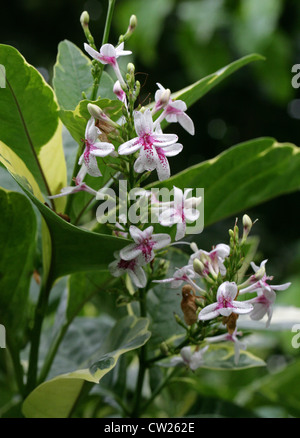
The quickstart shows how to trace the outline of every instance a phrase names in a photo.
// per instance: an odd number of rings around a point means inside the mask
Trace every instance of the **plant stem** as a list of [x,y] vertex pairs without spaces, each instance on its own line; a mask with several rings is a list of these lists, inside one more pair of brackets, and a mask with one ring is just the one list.
[[[104,31],[102,41],[102,45],[106,44],[108,42],[111,25],[114,10],[115,4],[115,0],[109,0],[107,13]],[[103,63],[102,65],[99,65],[98,73],[99,74],[95,75],[93,88],[91,96],[91,100],[95,100],[97,96],[98,89],[103,71],[104,67]]]
[[24,390],[25,390],[23,379],[24,375],[24,371],[21,363],[20,358],[19,352],[13,340],[8,336],[7,337],[7,344],[8,348],[11,358],[14,370],[16,381],[19,391],[22,396],[26,395],[25,394]]
[[[131,418],[138,418],[139,416],[141,404],[142,392],[144,382],[145,374],[147,368],[146,361],[146,344],[141,347],[140,351],[139,360],[139,369],[136,388],[135,397]],[[140,316],[145,318],[147,313],[146,302],[146,287],[145,289],[141,289],[140,294]]]
[[48,304],[48,300],[52,284],[48,276],[48,280],[42,283],[38,302],[36,308],[35,312],[34,325],[32,331],[31,347],[29,357],[29,365],[28,372],[26,389],[26,393],[29,394],[36,386],[37,381],[38,365],[38,361],[40,341],[42,326]]
[[172,377],[179,372],[179,369],[178,368],[174,368],[170,373],[166,375],[166,376],[159,386],[154,390],[151,396],[142,407],[142,411],[144,412],[151,404],[159,394],[169,382]]

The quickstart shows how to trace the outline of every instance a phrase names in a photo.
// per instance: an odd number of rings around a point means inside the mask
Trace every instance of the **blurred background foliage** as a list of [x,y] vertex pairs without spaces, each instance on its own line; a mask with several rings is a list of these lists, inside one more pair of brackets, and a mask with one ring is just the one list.
[[[265,56],[266,60],[253,63],[230,77],[191,108],[189,114],[195,123],[196,135],[192,138],[178,126],[172,125],[167,130],[177,133],[185,147],[178,160],[173,159],[171,165],[173,174],[191,165],[213,157],[237,143],[261,136],[273,136],[280,142],[288,141],[300,146],[300,92],[292,87],[292,66],[300,62],[300,1],[294,0],[117,0],[110,42],[116,44],[119,35],[126,31],[130,15],[134,13],[138,19],[138,27],[126,47],[133,51],[132,59],[136,66],[136,74],[142,85],[140,101],[145,104],[154,97],[157,81],[174,92],[213,72],[240,57],[255,52]],[[183,402],[178,397],[175,383],[158,403],[163,417],[165,403],[169,403],[174,416],[184,413],[210,415],[213,411],[219,415],[247,416],[244,409],[251,409],[252,414],[266,416],[300,416],[300,402],[297,386],[300,376],[300,349],[291,348],[292,333],[288,332],[265,334],[257,340],[257,348],[267,361],[267,368],[233,372],[200,371],[197,378],[192,374],[182,380],[187,396]],[[101,43],[107,0],[12,0],[5,3],[0,30],[0,42],[13,46],[51,82],[58,44],[62,39],[68,39],[83,49],[84,37],[79,21],[80,13],[86,9],[90,15],[90,28],[99,47]],[[252,232],[260,237],[260,259],[269,258],[268,273],[275,276],[275,284],[291,280],[293,284],[289,291],[281,292],[280,303],[300,306],[300,284],[299,193],[293,193],[270,201],[247,212],[254,219],[259,219]],[[208,228],[197,239],[198,245],[206,249],[220,241],[227,241],[227,229],[233,226],[234,217]],[[92,401],[100,395],[94,394],[85,408],[103,416]],[[86,411],[80,411],[78,415],[87,415]],[[103,415],[110,414],[109,408]],[[210,396],[204,402],[203,396]]]

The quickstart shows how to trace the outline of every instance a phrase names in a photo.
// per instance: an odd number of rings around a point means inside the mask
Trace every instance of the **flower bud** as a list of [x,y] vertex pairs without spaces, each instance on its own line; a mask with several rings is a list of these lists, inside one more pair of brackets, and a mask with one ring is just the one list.
[[198,250],[197,244],[195,242],[191,242],[190,247],[193,252],[196,253]]
[[266,273],[265,266],[265,264],[262,264],[258,270],[257,270],[253,276],[250,276],[253,278],[258,281],[262,279]]
[[136,15],[131,15],[129,23],[129,28],[128,30],[132,33],[135,29],[137,25],[137,19]]
[[87,106],[88,112],[89,110],[90,115],[96,119],[101,119],[104,113],[103,112],[97,105],[89,103]]
[[83,27],[88,26],[89,22],[89,15],[87,11],[86,11],[82,12],[82,13],[80,17],[80,22],[82,26]]
[[201,276],[203,275],[204,267],[204,265],[199,259],[195,258],[193,262],[193,267],[195,272]]
[[243,223],[243,231],[242,242],[243,244],[246,240],[251,230],[253,224],[251,219],[246,213],[243,217],[242,221]]
[[129,74],[134,75],[135,71],[135,67],[133,63],[128,63],[127,68],[127,70]]

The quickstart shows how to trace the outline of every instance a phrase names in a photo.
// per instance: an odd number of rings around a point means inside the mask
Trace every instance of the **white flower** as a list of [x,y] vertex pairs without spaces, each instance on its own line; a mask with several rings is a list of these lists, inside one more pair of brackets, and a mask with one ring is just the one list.
[[199,250],[195,244],[193,248],[195,251],[190,258],[189,264],[193,264],[194,260],[197,258],[202,262],[204,266],[203,275],[207,275],[212,274],[212,276],[216,278],[220,272],[223,277],[226,273],[226,269],[224,263],[225,259],[229,256],[230,252],[230,247],[227,245],[222,243],[217,245],[209,252],[203,250]]
[[125,260],[121,258],[119,252],[115,252],[113,256],[117,259],[111,263],[110,263],[108,267],[111,273],[115,277],[121,277],[124,273],[128,273],[131,279],[135,286],[139,288],[143,288],[146,286],[147,280],[145,272],[141,266],[137,258],[129,260]]
[[112,66],[118,79],[122,85],[125,83],[121,74],[117,60],[118,57],[123,56],[129,55],[133,52],[124,50],[124,42],[115,48],[112,44],[105,44],[101,47],[99,52],[93,49],[92,47],[85,43],[84,46],[85,49],[89,55],[103,64],[107,64]]
[[257,321],[263,318],[266,313],[268,317],[266,324],[266,327],[269,327],[271,320],[273,312],[273,304],[276,299],[276,294],[273,290],[269,290],[266,288],[264,289],[259,289],[257,292],[257,297],[256,297],[247,301],[253,304],[253,309],[250,314],[250,318]]
[[94,117],[91,117],[88,122],[86,127],[85,136],[85,148],[83,153],[79,159],[78,165],[84,164],[86,166],[86,170],[89,175],[97,177],[102,175],[98,167],[96,156],[100,157],[104,157],[110,154],[114,151],[114,147],[111,143],[105,142],[101,142],[97,137],[102,133],[95,125],[95,121]]
[[182,284],[183,282],[187,282],[191,284],[195,288],[195,284],[192,279],[195,278],[196,274],[193,269],[192,265],[188,265],[174,271],[173,277],[168,278],[161,280],[155,280],[152,282],[159,283],[171,283],[170,286],[172,288],[179,288]]
[[140,265],[144,265],[152,261],[155,255],[153,250],[159,250],[170,244],[171,240],[170,236],[166,234],[153,234],[153,226],[151,226],[142,231],[138,228],[132,225],[131,225],[129,229],[129,233],[134,241],[135,242],[127,246],[120,251],[120,255],[123,260],[128,260],[137,259]]
[[229,316],[232,312],[238,314],[244,314],[249,313],[254,309],[251,303],[244,301],[235,301],[238,291],[236,283],[232,282],[226,281],[219,286],[217,293],[217,302],[216,302],[205,307],[200,311],[199,316],[199,320],[209,320],[221,315],[224,316]]
[[185,236],[186,228],[186,220],[192,222],[196,221],[199,217],[200,213],[196,208],[202,201],[202,197],[197,198],[193,197],[188,198],[188,196],[193,189],[188,189],[184,192],[180,189],[174,186],[174,202],[170,204],[170,208],[166,208],[161,214],[159,218],[159,221],[162,226],[172,226],[173,224],[177,224],[177,230],[175,238],[176,242],[181,239]]
[[186,346],[188,347],[183,347],[180,352],[183,363],[187,365],[192,371],[194,371],[203,365],[204,361],[203,356],[209,347],[207,346],[200,350],[196,351],[193,354],[190,346]]
[[61,193],[60,193],[56,195],[49,196],[48,198],[53,199],[65,196],[76,193],[82,191],[88,192],[94,196],[98,195],[97,194],[97,191],[88,186],[83,182],[79,184],[74,186],[68,186],[61,189]]
[[242,332],[238,332],[236,328],[235,330],[232,334],[228,333],[227,333],[220,335],[206,338],[203,340],[209,343],[214,343],[222,341],[229,341],[234,342],[235,356],[234,361],[236,365],[238,364],[240,355],[240,350],[245,350],[247,346],[246,343],[239,341],[237,337],[242,335]]
[[170,169],[167,157],[174,156],[181,152],[183,146],[177,143],[178,137],[174,134],[166,134],[155,132],[150,109],[148,109],[143,113],[139,112],[135,112],[134,117],[135,129],[138,136],[126,142],[119,147],[118,151],[119,155],[131,155],[139,150],[140,154],[134,165],[134,169],[137,173],[141,173],[145,171],[152,171],[156,169],[160,181],[170,178]]
[[194,136],[195,130],[193,122],[189,116],[184,112],[187,110],[187,106],[184,101],[180,100],[172,100],[170,97],[168,102],[166,103],[167,96],[169,96],[169,90],[164,88],[161,84],[157,83],[159,90],[156,91],[155,98],[156,103],[152,113],[156,113],[159,109],[164,108],[164,110],[158,119],[160,123],[164,118],[165,118],[168,123],[177,122],[189,133]]

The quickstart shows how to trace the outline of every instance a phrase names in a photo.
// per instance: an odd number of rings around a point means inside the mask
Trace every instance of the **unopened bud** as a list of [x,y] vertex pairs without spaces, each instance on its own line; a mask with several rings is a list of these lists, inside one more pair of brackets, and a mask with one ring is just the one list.
[[265,268],[265,264],[262,264],[258,270],[257,270],[253,276],[257,281],[261,280],[264,276],[266,273]]
[[190,245],[191,250],[195,253],[198,251],[198,248],[196,243],[194,242],[193,241]]
[[165,89],[162,94],[160,98],[160,103],[162,106],[166,106],[169,102],[170,100],[171,93],[170,89]]
[[80,22],[82,26],[83,27],[88,26],[90,18],[89,19],[89,15],[87,11],[86,11],[82,12],[82,13],[80,17]]
[[135,71],[135,67],[133,63],[128,63],[127,68],[127,70],[129,74],[134,75]]
[[167,342],[162,342],[160,345],[160,349],[163,355],[164,354],[166,356],[167,356],[169,352],[169,348],[167,344],[165,343]]
[[137,17],[135,15],[131,15],[129,23],[129,28],[128,30],[132,33],[135,29],[137,25]]
[[89,103],[87,106],[87,108],[91,116],[97,119],[101,119],[104,113],[103,112],[97,105]]
[[243,223],[243,231],[242,242],[243,244],[246,240],[251,230],[253,224],[251,219],[246,213],[243,217],[242,221]]
[[201,276],[203,275],[204,268],[204,264],[197,258],[195,258],[193,262],[193,267],[195,272]]

